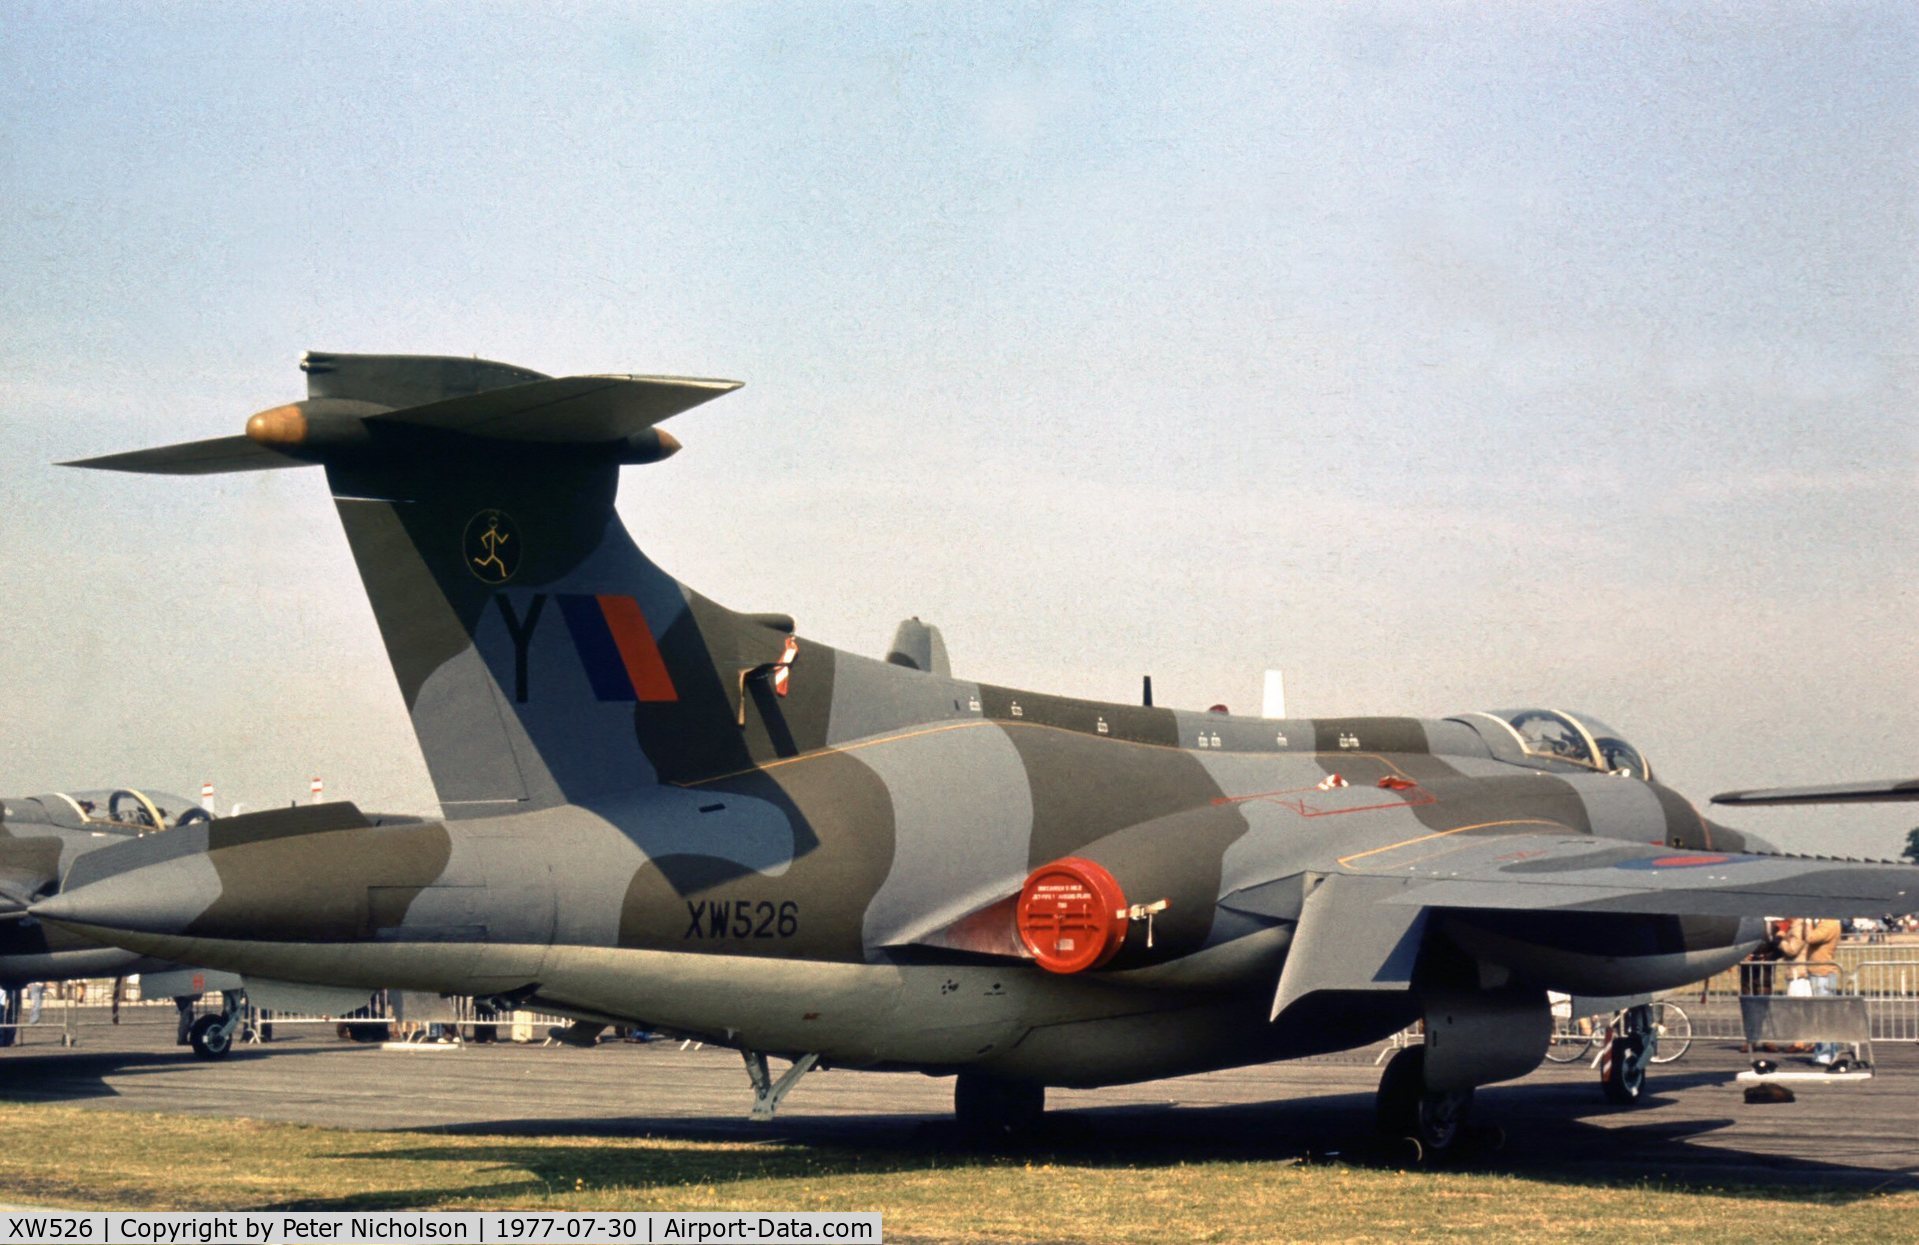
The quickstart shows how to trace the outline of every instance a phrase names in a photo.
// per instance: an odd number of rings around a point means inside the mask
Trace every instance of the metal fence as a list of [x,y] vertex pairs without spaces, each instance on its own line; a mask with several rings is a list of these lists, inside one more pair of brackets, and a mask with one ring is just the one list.
[[[1919,946],[1851,941],[1840,944],[1836,959],[1836,994],[1865,998],[1873,1042],[1919,1042]],[[1805,975],[1808,965],[1762,960],[1740,964],[1698,984],[1661,994],[1661,998],[1678,1004],[1686,1010],[1695,1039],[1744,1041],[1739,999],[1743,995],[1788,994],[1793,977]]]
[[[408,992],[373,991],[366,1006],[341,1015],[315,1014],[262,1008],[247,1000],[234,1041],[244,1045],[266,1044],[289,1030],[334,1030],[341,1040],[366,1042],[451,1043],[499,1041],[551,1044],[553,1030],[571,1023],[565,1017],[522,1010],[498,1011],[478,1006],[473,999]],[[202,1015],[225,1013],[227,997],[217,988],[182,997],[184,1008],[173,997],[143,998],[138,978],[117,982],[107,979],[47,983],[39,990],[21,990],[0,1013],[0,1046],[52,1043],[71,1048],[103,1035],[125,1020],[151,1025],[157,1011],[176,1019],[184,1009],[180,1030]]]
[[123,1014],[133,1017],[151,1014],[151,1009],[165,1008],[170,1014],[176,1009],[172,999],[143,1000],[136,993],[114,995],[112,980],[49,983],[40,991],[21,990],[17,997],[10,994],[0,1016],[0,1044],[11,1045],[47,1041],[70,1047],[80,1045],[82,1029],[108,1029],[119,1024]]

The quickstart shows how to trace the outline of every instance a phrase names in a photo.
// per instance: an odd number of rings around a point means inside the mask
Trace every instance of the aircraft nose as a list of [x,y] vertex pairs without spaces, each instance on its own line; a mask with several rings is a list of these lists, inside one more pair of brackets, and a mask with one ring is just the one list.
[[114,874],[62,892],[29,907],[30,917],[87,932],[159,935],[186,935],[221,896],[220,881],[211,862],[204,856],[193,856],[150,865]]

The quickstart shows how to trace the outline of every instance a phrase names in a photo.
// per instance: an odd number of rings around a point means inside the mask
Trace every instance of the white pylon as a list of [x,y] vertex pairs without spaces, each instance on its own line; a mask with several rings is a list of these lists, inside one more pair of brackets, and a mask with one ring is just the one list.
[[201,790],[201,807],[211,815],[215,812],[214,796],[215,790],[214,784],[209,781],[203,783]]
[[311,803],[316,804],[323,802],[323,780],[319,777],[314,777],[310,782]]

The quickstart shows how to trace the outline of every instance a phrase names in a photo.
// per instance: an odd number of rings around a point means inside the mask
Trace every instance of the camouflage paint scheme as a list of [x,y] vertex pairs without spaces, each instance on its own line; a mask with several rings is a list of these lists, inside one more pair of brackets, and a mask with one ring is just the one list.
[[[1919,894],[1919,869],[1772,855],[1649,778],[1532,754],[1498,717],[1267,720],[1071,699],[954,679],[923,634],[883,662],[792,636],[790,619],[732,612],[669,577],[634,545],[613,507],[621,464],[658,460],[679,447],[653,425],[734,383],[617,376],[557,379],[477,360],[309,354],[309,402],[273,411],[255,434],[93,461],[90,466],[181,474],[322,463],[445,812],[444,821],[374,821],[343,804],[236,817],[85,856],[40,915],[137,951],[283,981],[501,996],[596,1022],[625,1022],[834,1065],[957,1071],[1050,1085],[1101,1085],[1353,1047],[1427,1017],[1429,1085],[1467,1087],[1524,1073],[1544,1051],[1547,989],[1611,996],[1688,983],[1744,957],[1768,913],[1877,913]],[[1033,868],[1069,855],[1100,863],[1134,903],[1168,902],[1152,923],[1134,922],[1116,959],[1099,970],[1066,976],[1038,968],[1013,931],[1011,901]]]

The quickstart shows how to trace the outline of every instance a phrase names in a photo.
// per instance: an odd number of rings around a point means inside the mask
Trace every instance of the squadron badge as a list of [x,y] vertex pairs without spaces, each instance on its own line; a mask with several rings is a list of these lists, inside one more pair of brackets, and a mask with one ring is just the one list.
[[463,543],[464,555],[467,567],[478,579],[490,584],[499,584],[510,580],[517,571],[523,547],[517,527],[508,515],[499,510],[483,510],[475,515],[466,526]]

